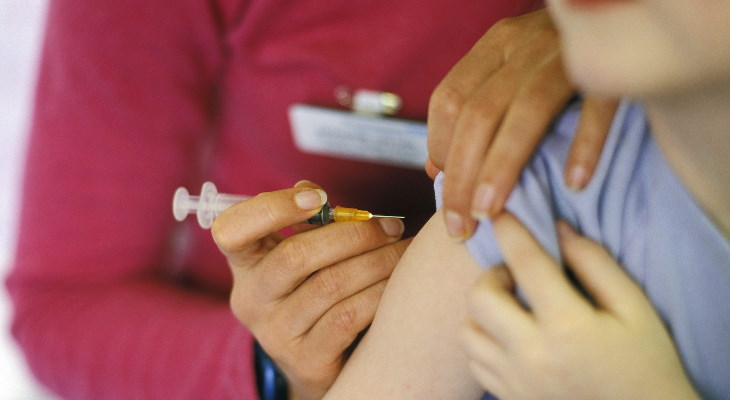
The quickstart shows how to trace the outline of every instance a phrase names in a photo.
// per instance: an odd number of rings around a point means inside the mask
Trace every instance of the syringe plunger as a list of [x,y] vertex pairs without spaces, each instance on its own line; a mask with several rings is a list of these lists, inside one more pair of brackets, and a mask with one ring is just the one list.
[[200,196],[190,195],[188,191],[183,187],[178,188],[175,193],[173,199],[173,214],[176,220],[183,221],[190,214],[196,214],[199,225],[208,230],[212,225],[215,218],[225,210],[235,204],[250,198],[246,196],[218,193],[216,186],[211,182],[205,182],[202,186]]

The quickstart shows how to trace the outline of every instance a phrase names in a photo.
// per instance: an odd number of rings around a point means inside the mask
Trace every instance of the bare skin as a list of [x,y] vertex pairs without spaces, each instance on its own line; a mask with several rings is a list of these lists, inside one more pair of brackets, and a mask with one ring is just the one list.
[[[234,278],[231,306],[238,319],[251,330],[288,378],[292,398],[318,398],[326,391],[339,372],[358,333],[370,324],[390,273],[410,241],[397,241],[401,233],[391,236],[383,232],[403,229],[396,222],[382,221],[387,227],[380,227],[373,221],[360,225],[335,225],[312,230],[298,226],[295,230],[301,233],[285,240],[274,233],[283,227],[293,225],[312,215],[318,209],[301,208],[293,199],[300,189],[319,187],[305,182],[299,188],[269,193],[241,204],[218,217],[212,231],[217,244],[228,259]],[[486,35],[488,46],[475,46],[474,59],[501,59],[506,54],[521,54],[506,63],[509,80],[530,83],[517,92],[480,92],[478,97],[514,103],[511,108],[526,111],[530,107],[543,118],[531,127],[529,136],[516,128],[502,129],[490,155],[500,168],[486,167],[485,171],[496,173],[498,186],[506,195],[552,116],[545,113],[551,110],[556,113],[573,90],[564,85],[558,88],[560,96],[550,96],[555,90],[540,96],[552,104],[548,107],[520,93],[539,93],[554,86],[548,83],[563,73],[554,69],[517,69],[511,68],[528,59],[537,60],[556,51],[557,42],[552,39],[553,32],[546,28],[540,13],[530,18],[508,20],[498,24],[499,41],[494,34]],[[612,110],[604,110],[596,107],[595,121],[585,117],[587,133],[576,141],[575,160],[590,172],[599,152]],[[431,102],[429,124],[435,126],[429,142],[441,167],[453,133],[439,128],[450,117],[444,113],[438,90]],[[441,93],[450,86],[461,87],[475,79],[484,81],[493,74],[505,75],[497,69],[474,75],[459,73],[465,69],[457,65],[440,87]],[[350,244],[336,249],[326,244],[337,240]],[[463,142],[464,138],[454,134],[453,143]],[[364,268],[369,274],[356,273]],[[486,134],[478,140],[489,140]],[[241,224],[242,220],[257,222]],[[509,159],[500,161],[500,155]],[[438,144],[442,138],[447,143]]]
[[479,276],[481,269],[473,260],[463,244],[448,240],[441,213],[437,212],[414,239],[393,274],[371,327],[325,398],[354,400],[377,399],[442,399],[479,398],[483,390],[469,374],[467,356],[458,339],[457,333],[467,315],[466,291]]
[[[575,291],[556,264],[514,218],[506,214],[494,217],[495,231],[507,262],[489,271],[471,293],[470,323],[464,334],[467,357],[455,347],[459,321],[464,318],[465,296],[479,271],[463,245],[444,239],[448,228],[439,211],[421,231],[396,268],[369,333],[346,366],[326,398],[369,398],[468,399],[481,397],[479,386],[507,398],[699,398],[684,371],[672,342],[648,299],[602,247],[561,225],[561,251],[577,278],[597,302],[593,306]],[[625,95],[643,100],[651,123],[653,137],[679,178],[726,238],[730,238],[730,158],[726,157],[729,144],[730,108],[730,10],[728,0],[694,4],[692,14],[687,13],[688,0],[623,0],[599,7],[576,7],[590,2],[551,0],[552,10],[561,25],[571,77],[582,87],[611,96]],[[514,295],[516,285],[523,291],[531,310],[524,308]],[[463,377],[470,364],[476,382]]]

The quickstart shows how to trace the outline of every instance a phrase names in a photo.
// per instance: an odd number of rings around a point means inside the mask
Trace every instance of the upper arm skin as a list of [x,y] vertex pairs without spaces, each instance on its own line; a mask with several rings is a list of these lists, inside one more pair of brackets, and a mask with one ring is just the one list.
[[328,394],[326,399],[461,399],[480,398],[483,391],[468,373],[467,360],[458,340],[458,333],[466,315],[466,293],[480,273],[480,268],[472,259],[464,245],[450,240],[446,234],[441,213],[437,212],[415,238],[403,256],[391,277],[370,330],[359,345]]

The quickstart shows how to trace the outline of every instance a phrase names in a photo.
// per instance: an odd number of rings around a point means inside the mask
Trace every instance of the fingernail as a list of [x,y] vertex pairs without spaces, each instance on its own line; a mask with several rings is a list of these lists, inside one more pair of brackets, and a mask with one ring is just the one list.
[[587,173],[585,169],[581,166],[576,166],[571,168],[568,174],[566,184],[568,188],[574,191],[581,190],[584,186],[586,182],[587,177]]
[[308,190],[297,193],[294,197],[295,202],[300,209],[305,210],[310,210],[314,209],[319,208],[324,205],[327,200],[327,195],[323,190],[319,189],[311,189],[313,190]]
[[399,219],[387,218],[379,218],[378,221],[385,234],[391,237],[399,237],[403,234],[404,230],[404,226],[403,222]]
[[494,202],[495,193],[494,186],[488,183],[483,183],[478,186],[472,204],[471,214],[476,219],[483,219],[488,218],[488,213]]
[[308,180],[301,180],[296,183],[295,183],[293,187],[310,186],[311,186],[311,182]]
[[463,220],[461,216],[457,213],[449,210],[445,212],[445,221],[447,233],[451,238],[456,240],[461,241],[465,239],[465,228]]

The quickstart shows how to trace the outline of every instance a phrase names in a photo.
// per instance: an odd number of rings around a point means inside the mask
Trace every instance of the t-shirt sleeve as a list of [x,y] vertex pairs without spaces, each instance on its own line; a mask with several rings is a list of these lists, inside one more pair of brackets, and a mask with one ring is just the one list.
[[[558,245],[555,237],[555,216],[549,195],[544,185],[539,185],[535,179],[528,177],[523,177],[519,186],[515,188],[505,208],[518,218],[536,238],[541,245],[555,258],[559,259]],[[477,263],[485,268],[499,264],[503,262],[502,254],[494,234],[491,222],[488,218],[479,221],[477,228],[473,236],[466,241],[466,245]],[[440,195],[442,188],[443,174],[437,177],[435,184],[435,189],[438,194],[437,206],[440,207]]]
[[[524,169],[505,206],[506,210],[514,214],[556,261],[561,261],[555,223],[559,220],[565,220],[586,236],[600,242],[616,255],[620,257],[621,235],[626,220],[634,221],[637,207],[641,209],[640,155],[648,134],[642,108],[628,101],[622,102],[615,116],[596,169],[588,186],[580,192],[574,192],[566,187],[563,178],[563,172],[568,153],[577,128],[581,103],[578,99],[570,104],[552,125],[530,161]],[[479,221],[476,232],[466,243],[471,254],[480,266],[487,267],[504,262],[489,219]],[[440,208],[443,175],[439,175],[435,182],[436,203]]]
[[[548,174],[545,169],[547,165],[538,156],[531,164],[527,166],[504,208],[513,214],[535,237],[545,250],[557,260],[559,260],[559,250],[556,238],[556,204]],[[485,268],[499,264],[503,262],[503,257],[498,243],[494,235],[491,220],[482,218],[478,223],[475,233],[466,242],[467,247],[477,263]],[[441,207],[441,197],[443,174],[439,174],[435,182],[435,191],[437,195],[437,207]]]

